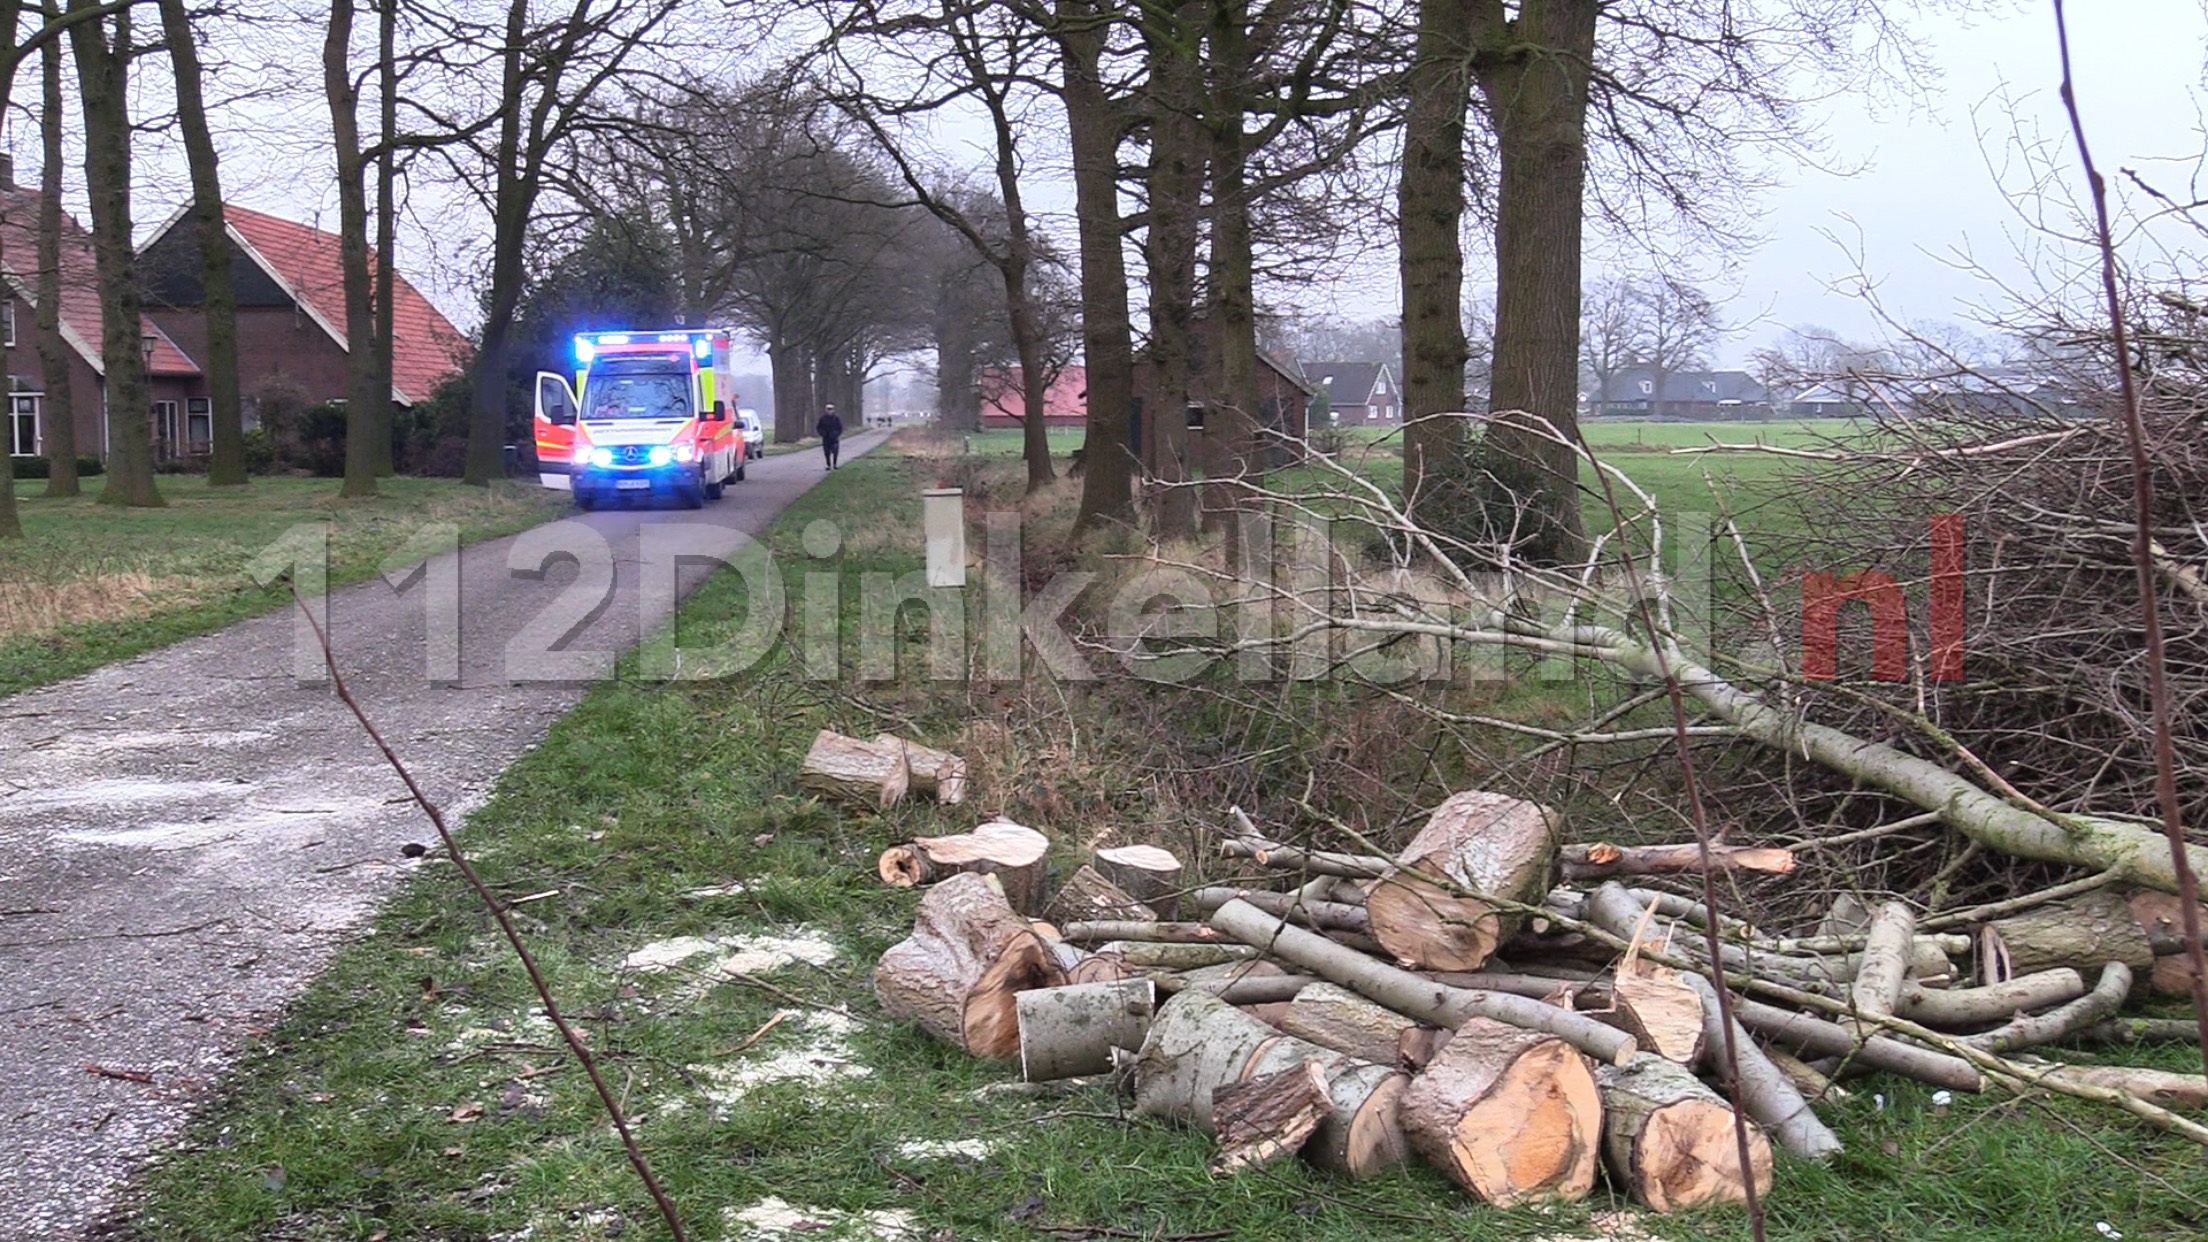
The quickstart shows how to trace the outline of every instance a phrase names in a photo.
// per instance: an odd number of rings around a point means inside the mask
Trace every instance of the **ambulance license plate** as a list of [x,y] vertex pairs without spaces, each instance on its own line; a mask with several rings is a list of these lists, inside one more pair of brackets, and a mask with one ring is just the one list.
[[648,490],[651,484],[649,480],[641,479],[616,480],[614,485],[617,490]]

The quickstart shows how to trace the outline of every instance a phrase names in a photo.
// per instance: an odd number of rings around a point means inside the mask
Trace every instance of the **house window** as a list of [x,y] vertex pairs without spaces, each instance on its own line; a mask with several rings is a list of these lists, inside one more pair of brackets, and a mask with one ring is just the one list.
[[17,345],[16,310],[14,301],[10,299],[0,303],[0,345],[11,349]]
[[1368,404],[1366,408],[1368,420],[1377,420],[1380,415],[1379,407],[1375,404]]
[[13,456],[35,456],[40,454],[39,421],[39,410],[42,397],[38,394],[11,394],[9,398],[9,415],[7,421],[8,453]]
[[1205,406],[1191,402],[1187,407],[1186,411],[1187,429],[1194,431],[1202,431],[1205,426]]
[[186,442],[189,452],[195,456],[206,455],[211,452],[211,399],[203,397],[187,398],[186,411]]
[[152,403],[155,461],[168,461],[180,456],[182,452],[181,428],[178,421],[179,407],[176,401],[157,401]]

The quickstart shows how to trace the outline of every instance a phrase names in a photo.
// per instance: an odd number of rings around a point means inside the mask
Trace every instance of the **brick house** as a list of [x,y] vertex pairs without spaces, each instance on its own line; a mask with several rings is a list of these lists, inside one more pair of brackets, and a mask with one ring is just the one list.
[[[47,377],[36,347],[37,232],[38,192],[13,185],[12,162],[0,155],[0,279],[5,281],[7,299],[0,303],[0,345],[4,345],[7,407],[0,445],[9,455],[43,456],[48,432]],[[82,227],[65,215],[60,250],[61,292],[59,312],[61,336],[68,347],[75,437],[79,454],[105,458],[108,447],[102,350],[102,324],[92,240]],[[140,336],[148,367],[148,396],[157,460],[206,452],[211,439],[211,417],[204,377],[196,363],[150,315],[141,319]]]
[[[981,424],[985,428],[999,429],[1023,427],[1025,418],[1022,370],[1019,366],[981,367],[978,376]],[[1072,363],[1061,368],[1045,390],[1045,425],[1051,427],[1081,427],[1086,425],[1086,367]]]
[[[333,233],[234,205],[225,205],[225,229],[236,301],[240,384],[251,426],[253,393],[272,376],[284,375],[300,385],[310,403],[343,400],[348,384],[347,322],[339,238]],[[168,220],[140,250],[140,265],[146,282],[148,315],[189,355],[202,356],[206,340],[198,230],[182,212]],[[469,350],[468,340],[401,273],[394,280],[392,401],[407,408],[427,399],[440,381],[464,368]]]
[[[1173,414],[1186,420],[1190,468],[1208,478],[1238,474],[1247,463],[1266,470],[1300,460],[1308,436],[1309,410],[1315,390],[1296,375],[1292,367],[1261,351],[1258,360],[1258,406],[1255,436],[1241,429],[1246,425],[1219,408],[1215,395],[1216,379],[1207,360],[1192,379],[1186,408]],[[1136,406],[1131,426],[1133,453],[1145,473],[1158,474],[1163,440],[1158,419],[1166,414],[1153,394],[1152,370],[1146,358],[1138,358],[1135,370]],[[1208,358],[1210,351],[1203,348],[1204,327],[1198,323],[1196,334],[1201,357]]]

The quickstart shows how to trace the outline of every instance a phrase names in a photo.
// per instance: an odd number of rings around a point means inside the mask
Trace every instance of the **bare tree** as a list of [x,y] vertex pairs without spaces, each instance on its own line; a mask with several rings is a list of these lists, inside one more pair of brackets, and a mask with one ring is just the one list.
[[1632,326],[1629,337],[1629,356],[1635,364],[1651,372],[1650,416],[1663,417],[1666,383],[1672,375],[1705,365],[1708,350],[1716,337],[1720,326],[1714,305],[1702,291],[1682,279],[1663,277],[1631,286]]
[[1592,382],[1593,404],[1609,399],[1614,377],[1634,361],[1636,323],[1634,289],[1630,283],[1613,277],[1593,281],[1583,293],[1581,319],[1581,365]]
[[201,252],[202,309],[206,327],[205,358],[211,416],[211,452],[207,479],[211,486],[243,486],[247,481],[238,370],[236,300],[231,281],[231,250],[226,237],[218,157],[208,120],[196,34],[183,0],[158,0],[163,32],[174,71],[178,122],[184,141],[193,193],[190,209]]
[[164,503],[155,484],[145,357],[140,327],[143,321],[131,216],[131,126],[126,81],[132,52],[130,12],[126,7],[106,17],[91,16],[97,0],[70,0],[69,13],[79,18],[69,29],[76,65],[85,130],[85,165],[103,325],[101,354],[108,429],[108,467],[100,503],[155,508]]
[[[61,198],[64,186],[64,134],[63,47],[58,34],[44,40],[40,48],[43,87],[40,127],[43,160],[37,225],[38,269],[35,316],[36,347],[45,384],[45,446],[49,462],[48,497],[74,497],[80,494],[72,361],[75,354],[61,334],[59,309],[62,292],[61,249],[63,216]],[[43,14],[49,28],[57,30],[61,12],[58,0],[44,0]]]
[[1107,86],[1103,67],[1118,15],[1112,0],[1056,0],[1053,29],[1062,66],[1063,92],[1072,157],[1080,260],[1081,317],[1087,388],[1082,500],[1075,529],[1132,524],[1134,381],[1134,355],[1124,243],[1125,229],[1119,204],[1119,152],[1134,123],[1130,107]]
[[335,146],[339,208],[339,247],[343,275],[348,373],[344,477],[340,494],[351,499],[376,495],[379,458],[375,446],[379,425],[378,408],[388,403],[388,388],[378,392],[372,271],[370,266],[365,178],[367,160],[363,152],[357,114],[358,92],[351,68],[350,46],[356,0],[334,0],[323,49],[324,80]]
[[1470,353],[1462,320],[1464,259],[1460,230],[1465,208],[1465,130],[1471,87],[1469,70],[1475,0],[1418,0],[1415,42],[1403,82],[1406,101],[1398,198],[1399,259],[1403,302],[1401,337],[1403,416],[1408,424],[1404,446],[1404,494],[1415,499],[1426,491],[1429,469],[1454,470],[1463,453],[1461,420],[1435,417],[1465,409],[1464,371]]

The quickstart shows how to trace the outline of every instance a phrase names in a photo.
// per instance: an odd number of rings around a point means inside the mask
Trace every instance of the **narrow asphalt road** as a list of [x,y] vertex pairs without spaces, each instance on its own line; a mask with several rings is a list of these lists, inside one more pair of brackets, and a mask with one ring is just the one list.
[[[268,1026],[412,867],[400,846],[434,837],[398,780],[327,685],[295,676],[320,655],[299,643],[295,613],[276,613],[0,703],[0,1240],[75,1238],[112,1207],[123,1180],[179,1128],[243,1045]],[[605,511],[551,524],[435,559],[402,591],[376,580],[331,595],[327,614],[339,665],[354,693],[435,800],[462,814],[590,688],[593,673],[666,619],[670,593],[651,589],[646,550],[681,544],[680,589],[686,594],[711,568],[702,556],[733,551],[823,476],[817,453],[764,458],[719,502],[698,511]],[[879,442],[871,435],[852,442],[849,457]]]

